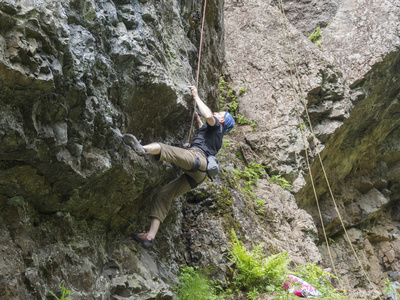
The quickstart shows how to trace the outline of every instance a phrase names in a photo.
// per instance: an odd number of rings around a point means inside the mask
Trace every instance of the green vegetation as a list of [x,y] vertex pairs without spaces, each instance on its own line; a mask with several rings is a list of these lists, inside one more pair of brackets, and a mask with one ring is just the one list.
[[235,169],[234,171],[234,175],[235,179],[242,180],[244,181],[244,187],[242,188],[242,192],[246,195],[253,199],[257,202],[258,206],[263,206],[258,204],[265,201],[258,199],[254,193],[253,190],[257,185],[257,183],[261,175],[265,174],[265,169],[266,167],[260,164],[251,162],[244,170]]
[[245,188],[242,190],[250,190],[257,185],[257,181],[258,181],[261,175],[265,174],[265,169],[266,167],[261,164],[257,163],[250,162],[248,166],[243,170],[236,169],[234,170],[234,174],[237,179],[245,180]]
[[223,76],[220,76],[219,84],[219,88],[220,92],[219,99],[220,108],[224,107],[226,103],[233,103],[237,102],[237,98],[230,86],[226,81],[225,81]]
[[244,159],[244,157],[241,151],[239,150],[237,150],[235,154],[236,158],[240,160],[242,162],[246,161]]
[[232,248],[230,250],[231,260],[234,264],[237,271],[234,277],[237,286],[246,291],[253,291],[256,289],[264,287],[264,292],[267,286],[271,292],[282,288],[281,284],[283,277],[288,271],[287,267],[290,262],[289,256],[287,252],[283,252],[278,254],[265,257],[262,251],[263,244],[261,243],[257,246],[253,248],[253,251],[249,252],[238,238],[234,230],[232,228],[231,235],[231,244]]
[[214,300],[223,299],[234,299],[236,295],[241,295],[245,294],[247,299],[257,299],[261,293],[274,294],[275,299],[298,299],[298,297],[287,293],[283,288],[282,283],[285,279],[285,274],[293,274],[303,279],[318,289],[322,294],[324,299],[331,299],[335,298],[350,299],[346,296],[335,292],[330,283],[329,277],[335,278],[332,274],[325,272],[315,265],[309,263],[299,266],[293,271],[288,268],[291,260],[287,252],[283,252],[266,257],[262,251],[263,245],[261,242],[258,246],[254,246],[252,251],[247,250],[244,245],[239,239],[233,229],[231,229],[231,238],[229,254],[229,258],[233,264],[231,268],[232,273],[231,278],[227,278],[227,287],[223,288],[219,280],[211,280],[203,273],[199,271],[197,267],[190,267],[186,266],[182,267],[179,276],[179,282],[175,289],[179,300],[204,299],[210,299]]
[[290,182],[289,182],[284,178],[280,176],[282,175],[272,175],[270,179],[269,178],[269,182],[273,184],[277,184],[281,186],[284,189],[291,190],[291,186]]
[[308,39],[312,42],[316,44],[317,46],[323,50],[325,49],[322,47],[322,43],[321,41],[322,35],[320,26],[318,26],[314,32],[308,35]]
[[256,199],[256,202],[259,207],[263,206],[264,204],[265,206],[265,201],[261,199]]
[[67,297],[70,293],[71,291],[66,288],[65,287],[65,283],[63,283],[61,287],[62,291],[62,293],[61,298],[57,297],[53,292],[49,290],[49,293],[53,295],[57,300],[72,300],[71,298],[67,298]]
[[330,273],[324,271],[316,265],[310,263],[306,263],[308,264],[298,266],[296,269],[296,276],[297,276],[312,284],[316,289],[324,295],[324,297],[335,298],[339,298],[343,295],[335,293],[335,292],[330,282],[329,278],[331,277],[337,279],[337,277]]
[[239,125],[250,125],[252,127],[252,131],[256,131],[256,127],[258,123],[258,121],[249,120],[242,115],[238,114],[237,113],[236,120]]
[[[220,109],[223,110],[225,109],[229,111],[235,119],[238,125],[250,125],[255,132],[258,121],[250,120],[246,118],[238,112],[239,110],[238,99],[235,92],[231,87],[228,82],[225,81],[224,76],[220,76],[219,86],[220,92],[219,99]],[[239,96],[245,93],[245,90],[242,86],[239,90]]]
[[200,299],[209,300],[218,299],[214,288],[211,281],[207,277],[207,276],[199,272],[197,267],[182,266],[180,272],[179,277],[179,281],[178,285],[174,289],[177,295],[179,300],[195,300]]
[[394,283],[393,283],[387,278],[385,282],[386,288],[383,290],[383,294],[387,295],[391,292],[397,296],[398,295],[398,291],[400,288],[395,286]]
[[235,144],[227,139],[223,139],[223,143],[222,147],[225,149],[232,150],[232,146]]
[[221,150],[219,151],[219,155],[221,156],[225,156],[227,155],[226,150],[231,152],[233,143],[226,139],[223,139],[222,144]]

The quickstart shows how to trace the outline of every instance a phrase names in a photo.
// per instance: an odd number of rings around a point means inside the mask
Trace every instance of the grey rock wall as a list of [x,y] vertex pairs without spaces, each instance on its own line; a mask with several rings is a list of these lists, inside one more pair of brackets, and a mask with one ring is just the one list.
[[[1,230],[0,293],[1,298],[46,299],[49,289],[59,294],[62,281],[71,289],[75,299],[174,299],[172,289],[180,263],[212,269],[212,275],[224,284],[231,274],[227,257],[230,229],[234,228],[247,246],[261,242],[267,255],[287,250],[297,264],[312,262],[330,268],[326,247],[321,241],[321,230],[306,169],[305,150],[313,160],[320,149],[351,240],[375,286],[381,290],[385,279],[399,280],[399,187],[398,76],[399,62],[398,5],[395,0],[369,1],[284,1],[290,36],[302,89],[291,78],[290,57],[276,1],[208,1],[199,85],[200,95],[214,111],[218,108],[218,79],[223,72],[237,93],[241,86],[246,90],[239,98],[239,113],[259,122],[255,133],[246,125],[228,137],[219,158],[225,175],[196,189],[175,201],[152,250],[145,250],[128,238],[129,233],[147,230],[149,202],[158,188],[176,176],[179,171],[171,165],[139,157],[121,141],[122,133],[133,132],[145,143],[159,140],[178,146],[187,139],[193,102],[186,85],[195,83],[202,11],[201,3],[190,1],[114,0],[35,1],[7,0],[0,3],[0,223]],[[373,293],[370,286],[360,277],[361,271],[348,249],[316,160],[312,166],[329,235],[332,240],[333,257],[352,296],[367,297]],[[245,164],[236,156],[241,152],[245,162],[257,162],[269,167],[254,193],[266,203],[260,206],[242,192],[232,172]],[[269,176],[281,174],[293,182],[291,193],[268,181]],[[310,42],[306,35],[318,25],[322,26],[322,49]],[[301,99],[305,99],[316,137],[314,141]],[[305,126],[305,141],[300,130]]]
[[[298,205],[312,215],[321,239],[317,241],[326,267],[331,267],[316,207],[305,158],[305,150],[312,162],[311,169],[316,180],[316,187],[323,204],[323,220],[334,243],[334,258],[345,281],[354,297],[367,297],[373,294],[372,287],[363,278],[361,269],[354,258],[348,255],[349,246],[344,238],[336,211],[329,198],[329,194],[316,153],[323,150],[323,161],[346,226],[352,232],[351,241],[360,256],[364,267],[379,291],[383,290],[385,279],[397,280],[398,268],[398,211],[397,172],[399,128],[397,108],[398,104],[398,87],[399,5],[396,1],[283,1],[288,23],[288,31],[282,29],[282,18],[277,1],[227,1],[225,6],[226,46],[225,73],[238,96],[240,113],[259,122],[256,131],[242,129],[240,133],[247,146],[247,156],[269,167],[269,175],[281,174],[293,183],[293,189]],[[312,43],[306,37],[320,25],[322,30],[320,47]],[[316,139],[312,135],[302,99],[306,100],[306,106]],[[239,87],[245,88],[245,93],[239,94]],[[304,135],[299,129],[304,126]],[[293,56],[298,70],[297,76]],[[297,80],[301,82],[302,92]]]
[[[338,209],[345,227],[351,232],[351,242],[356,248],[358,256],[362,258],[362,264],[372,278],[372,282],[378,283],[394,276],[398,280],[399,261],[400,257],[399,248],[398,206],[399,192],[400,133],[399,114],[399,82],[398,73],[400,52],[395,52],[388,55],[382,62],[375,65],[360,85],[368,96],[356,105],[345,122],[331,137],[321,155]],[[327,191],[327,186],[320,166],[318,162],[311,167],[316,184],[316,191],[319,201],[327,234],[341,241],[332,245],[342,275],[346,278],[346,282],[353,288],[358,284],[353,276],[354,270],[348,274],[342,269],[348,266],[356,268],[356,272],[361,272],[360,268],[354,259],[340,255],[341,251],[349,248],[344,238],[342,225],[331,196]],[[318,221],[317,212],[312,209],[315,200],[311,186],[307,185],[297,196],[299,204],[314,215],[314,219]]]
[[[63,281],[72,291],[75,299],[109,299],[112,295],[142,299],[172,299],[171,285],[175,280],[180,258],[171,261],[171,250],[152,253],[143,252],[127,239],[130,233],[143,230],[147,221],[148,203],[157,187],[176,176],[177,170],[166,164],[159,165],[138,156],[120,140],[123,132],[133,132],[145,143],[157,140],[179,145],[187,139],[193,103],[187,86],[195,84],[202,12],[202,5],[193,1],[143,1],[129,0],[107,1],[77,0],[55,1],[37,0],[33,1],[7,0],[0,3],[0,154],[0,220],[1,227],[0,298],[17,299],[46,299],[50,289],[58,295]],[[222,2],[208,1],[199,88],[203,99],[215,108],[224,46]],[[180,227],[172,227],[168,236],[176,238]]]

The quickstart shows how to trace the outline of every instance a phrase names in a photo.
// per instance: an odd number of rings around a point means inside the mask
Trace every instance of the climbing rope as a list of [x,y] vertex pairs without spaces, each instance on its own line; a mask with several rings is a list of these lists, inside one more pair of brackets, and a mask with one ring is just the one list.
[[[292,86],[295,96],[297,96],[297,92],[293,81],[292,60],[295,67],[297,81],[300,89],[301,97],[308,121],[314,142],[316,146],[317,155],[319,159],[327,186],[343,229],[345,233],[347,240],[358,263],[364,275],[374,291],[381,300],[380,294],[374,287],[365,270],[352,244],[344,225],[343,220],[336,203],[322,160],[318,147],[317,139],[316,139],[308,112],[303,90],[296,62],[294,56],[288,27],[282,0],[279,0],[279,5],[282,21],[282,27],[285,38],[285,45],[287,53],[292,55],[289,59],[289,62]],[[306,137],[302,129],[301,129],[304,141],[305,147],[306,158],[313,190],[317,205],[322,227],[328,251],[331,262],[336,276],[339,280],[339,284],[341,285],[341,281],[338,276],[333,260],[330,249],[321,212],[310,165],[307,149]],[[298,117],[299,124],[301,124],[301,119],[296,99],[294,99],[296,110]]]
[[[294,96],[293,100],[295,105],[298,121],[300,125],[301,123],[300,113],[298,107],[296,98],[298,98],[298,94],[294,84],[293,75],[293,70],[292,59],[294,60],[293,52],[291,56],[289,54],[289,49],[292,51],[291,44],[289,48],[289,41],[290,37],[288,33],[288,30],[284,11],[283,7],[282,0],[280,0],[279,4],[280,6],[282,29],[284,35],[285,41],[285,45],[287,53],[289,57],[289,63],[291,78],[291,83],[295,98]],[[328,252],[334,273],[337,278],[339,278],[336,270],[332,255],[330,249],[328,240],[321,212],[314,182],[313,176],[311,170],[309,158],[308,154],[307,139],[305,135],[304,130],[300,127],[302,133],[302,137],[304,142],[306,159],[308,170],[310,170],[310,178],[313,190],[314,195],[316,202],[322,227],[325,240],[327,247]],[[339,283],[341,287],[341,282],[339,279]]]
[[[202,43],[204,27],[205,20],[205,16],[206,10],[207,0],[205,0],[204,3],[203,13],[202,22],[201,32],[200,39],[199,52],[198,59],[198,63],[196,79],[196,89],[198,89],[199,76],[200,66],[201,57]],[[196,100],[194,100],[194,109],[193,111],[191,125],[189,133],[187,142],[189,143],[193,127],[196,110]]]

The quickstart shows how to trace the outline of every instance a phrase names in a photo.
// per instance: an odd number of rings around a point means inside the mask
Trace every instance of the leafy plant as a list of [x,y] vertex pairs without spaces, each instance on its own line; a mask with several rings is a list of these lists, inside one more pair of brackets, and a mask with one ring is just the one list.
[[261,199],[256,199],[256,202],[259,207],[263,206],[265,203],[265,201]]
[[258,121],[255,121],[247,119],[247,118],[240,114],[237,114],[236,120],[239,125],[250,125],[255,132],[256,128]]
[[242,179],[246,180],[251,181],[253,185],[256,185],[258,180],[263,173],[264,175],[265,171],[264,170],[266,167],[261,164],[252,162],[250,162],[248,166],[243,171],[239,170],[236,169],[234,174],[239,178]]
[[269,181],[270,183],[275,184],[276,184],[280,185],[283,189],[291,190],[291,186],[290,182],[289,182],[284,178],[280,176],[282,175],[272,175]]
[[238,107],[238,105],[237,101],[235,101],[230,105],[228,105],[229,111],[230,113],[234,114]]
[[223,139],[223,143],[222,147],[227,149],[229,150],[233,149],[230,147],[235,143],[233,143],[227,139]]
[[200,273],[197,268],[186,266],[182,266],[178,277],[179,281],[178,285],[174,289],[177,294],[179,300],[196,300],[198,299],[211,300],[219,298],[215,295],[215,290],[210,280],[205,275]]
[[[243,180],[244,186],[241,191],[246,195],[252,199],[254,199],[259,207],[265,204],[265,200],[258,199],[253,191],[254,187],[256,187],[259,179],[265,172],[264,170],[266,167],[258,163],[251,162],[244,170],[234,169],[234,175],[236,179]],[[256,211],[260,214],[264,213],[260,211]]]
[[287,267],[290,261],[287,251],[278,254],[265,257],[262,251],[263,244],[261,243],[257,246],[253,247],[253,251],[248,251],[243,244],[238,238],[233,228],[231,231],[231,244],[232,248],[230,250],[231,260],[234,264],[237,271],[235,278],[238,285],[245,290],[254,292],[258,288],[263,287],[264,291],[267,285],[272,285],[281,290],[281,282],[284,275],[288,272]]
[[49,290],[49,293],[54,296],[57,300],[73,300],[71,299],[66,297],[70,294],[71,291],[66,288],[65,287],[65,283],[63,283],[61,287],[62,291],[62,293],[61,298],[57,297],[53,292]]
[[330,282],[330,278],[338,278],[330,273],[324,271],[320,268],[314,264],[306,263],[307,264],[298,266],[295,272],[296,276],[300,277],[312,285],[320,292],[321,292],[324,297],[335,298],[341,298],[343,295],[336,293]]
[[385,282],[386,287],[383,291],[384,294],[387,295],[390,293],[392,293],[396,295],[396,296],[398,295],[398,291],[396,291],[400,289],[400,287],[397,286],[387,278]]
[[239,150],[237,151],[236,151],[235,155],[240,161],[244,162],[244,157],[241,151]]
[[233,103],[229,106],[233,107],[228,109],[232,112],[234,112],[237,108],[237,98],[234,91],[231,87],[228,82],[225,81],[224,76],[220,76],[219,85],[220,94],[219,97],[220,107],[222,108],[225,104],[229,103]]
[[[237,97],[235,92],[227,81],[225,81],[224,76],[220,76],[219,85],[220,94],[219,95],[219,103],[221,109],[227,109],[234,117],[238,125],[251,125],[254,132],[256,129],[257,121],[248,120],[244,116],[239,114],[239,106]],[[246,91],[242,86],[239,90],[239,95],[241,95]]]
[[245,187],[241,190],[246,194],[247,194],[251,196],[252,189],[256,186],[259,179],[261,175],[265,173],[264,169],[266,168],[266,167],[258,163],[254,163],[252,162],[243,170],[234,169],[234,176],[238,179],[244,180]]
[[308,35],[308,38],[311,42],[315,43],[318,47],[321,47],[321,39],[322,35],[321,34],[321,29],[319,25],[314,32]]
[[252,290],[248,292],[247,299],[252,300],[257,300],[260,293],[259,292],[257,287],[253,287],[253,289]]

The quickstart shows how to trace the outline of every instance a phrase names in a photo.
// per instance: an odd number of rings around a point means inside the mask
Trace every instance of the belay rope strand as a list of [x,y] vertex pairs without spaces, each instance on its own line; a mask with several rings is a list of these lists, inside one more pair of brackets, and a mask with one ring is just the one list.
[[[292,59],[295,65],[294,57],[292,49],[286,21],[283,5],[280,0],[279,5],[280,10],[281,14],[282,24],[282,30],[284,35],[285,41],[286,50],[289,57],[289,63],[291,79],[291,84],[294,94],[293,100],[295,105],[297,116],[299,124],[301,124],[301,120],[298,105],[297,103],[298,93],[297,93],[293,78],[293,70]],[[304,142],[307,167],[310,171],[309,173],[314,195],[316,202],[318,210],[323,232],[328,252],[332,266],[335,275],[339,280],[339,284],[342,289],[342,283],[338,276],[332,256],[324,224],[320,208],[313,177],[311,170],[309,158],[307,148],[307,139],[305,135],[303,130],[301,128],[302,136]],[[299,84],[301,90],[301,84],[298,79]],[[290,57],[289,48],[292,55]]]
[[[201,55],[202,45],[203,34],[205,19],[206,8],[207,0],[205,0],[204,5],[202,21],[201,33],[200,38],[199,52],[198,61],[197,73],[196,80],[196,89],[198,89],[199,76],[200,66]],[[191,125],[189,133],[187,142],[190,143],[190,139],[193,127],[195,114],[196,110],[196,100],[194,100],[194,112],[193,110]]]
[[[340,221],[348,242],[357,261],[364,275],[372,288],[381,300],[380,294],[375,288],[369,278],[356,252],[352,244],[345,227],[330,185],[327,176],[318,147],[318,145],[313,129],[305,101],[303,95],[303,91],[296,62],[293,54],[293,50],[286,21],[286,18],[283,5],[282,0],[279,0],[279,6],[281,14],[282,22],[282,27],[285,38],[285,44],[288,55],[291,53],[292,59],[289,58],[290,72],[291,76],[292,86],[295,96],[297,96],[296,89],[293,80],[292,66],[291,59],[295,67],[296,75],[303,103],[314,142],[317,147],[316,149],[317,153],[328,189],[333,202]],[[330,250],[328,241],[319,205],[318,199],[310,166],[307,150],[306,138],[302,130],[305,145],[305,149],[307,164],[309,170],[310,178],[319,213],[327,247],[331,262],[336,276],[339,280],[339,284],[341,285],[341,281],[337,274],[336,270]],[[299,122],[301,125],[300,118],[300,114],[297,105],[296,99],[294,99]]]

